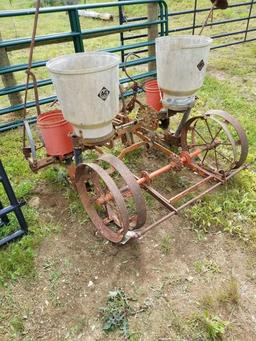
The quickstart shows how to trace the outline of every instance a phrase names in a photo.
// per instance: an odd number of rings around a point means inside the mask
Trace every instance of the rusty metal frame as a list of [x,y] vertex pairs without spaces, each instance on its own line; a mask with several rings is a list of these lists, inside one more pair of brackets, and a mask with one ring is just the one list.
[[[67,164],[71,182],[76,187],[83,205],[96,228],[104,237],[114,243],[124,243],[132,238],[139,238],[147,232],[170,218],[218,187],[224,184],[233,176],[242,169],[248,152],[248,142],[243,129],[237,120],[227,113],[222,111],[211,110],[202,116],[197,116],[189,119],[183,127],[180,135],[176,137],[178,146],[182,147],[182,151],[179,155],[172,151],[164,135],[160,136],[156,131],[157,127],[152,128],[151,122],[158,113],[137,100],[137,83],[131,86],[133,93],[133,97],[127,104],[123,100],[123,110],[113,119],[114,134],[105,141],[99,141],[89,145],[84,139],[78,136],[72,136],[73,144],[73,153],[62,157],[49,157],[39,160],[30,157],[34,148],[26,148],[23,153],[30,162],[31,169],[36,171],[52,163],[62,163]],[[207,168],[203,165],[199,165],[194,161],[204,153],[216,147],[221,143],[214,141],[201,145],[192,150],[186,147],[186,133],[192,129],[196,120],[206,120],[210,116],[225,132],[234,146],[237,141],[233,141],[226,124],[230,124],[237,133],[241,151],[238,162],[226,172],[218,172]],[[151,185],[152,179],[171,171],[180,171],[185,167],[203,178],[196,183],[170,198],[167,198]],[[136,177],[122,161],[126,155],[143,147],[156,150],[165,156],[168,164],[149,173],[145,170],[141,172],[141,177]],[[147,192],[171,212],[150,225],[146,226],[146,206],[141,189]],[[96,163],[82,163],[82,152],[89,149],[93,149],[100,155]],[[117,158],[112,154],[105,154],[102,146],[107,147],[111,152],[116,140],[121,140],[124,148]],[[149,117],[138,117],[134,119],[129,118],[129,112],[133,111],[135,104],[147,111]],[[195,192],[207,183],[211,186],[179,206],[173,205],[190,194]],[[127,209],[125,199],[132,197],[135,205],[135,215],[131,216]],[[126,186],[119,188],[117,183],[111,178],[112,172],[117,172]],[[97,209],[101,205],[105,214],[103,218]],[[110,168],[106,169],[100,166],[105,162]],[[133,140],[136,136],[138,141]],[[105,185],[101,186],[102,181]]]
[[[170,211],[170,212],[155,222],[145,227],[146,214],[142,205],[142,222],[140,228],[138,223],[137,224],[137,228],[131,230],[127,228],[125,233],[122,234],[122,238],[116,239],[111,238],[111,241],[123,244],[132,238],[136,239],[141,237],[149,231],[175,215],[179,214],[181,211],[218,187],[225,184],[229,179],[246,167],[245,165],[230,172],[228,176],[222,176],[212,173],[193,163],[193,158],[199,155],[201,151],[197,150],[192,155],[185,151],[184,151],[178,156],[163,146],[156,142],[152,142],[152,148],[162,152],[169,157],[169,164],[149,174],[146,172],[142,172],[142,176],[140,179],[137,175],[132,175],[127,167],[117,158],[112,155],[108,154],[101,157],[99,159],[107,162],[121,173],[122,177],[125,174],[127,186],[119,190],[123,198],[132,194],[134,198],[140,196],[140,187],[148,193],[161,204]],[[197,174],[203,178],[188,188],[170,198],[166,198],[157,190],[150,185],[151,180],[156,177],[171,170],[180,170],[184,167],[194,171],[196,170]],[[185,198],[188,194],[193,193],[207,183],[211,183],[210,187],[205,190],[183,204],[175,207],[173,203]],[[111,191],[105,195],[99,197],[96,201],[99,205],[105,204],[109,201],[113,200],[113,193]],[[137,149],[141,148],[142,144],[138,142],[129,147],[128,152],[132,152]],[[144,201],[140,198],[136,204],[136,206],[138,217],[140,213],[138,207]],[[139,132],[135,132],[139,137],[143,137],[144,141],[149,139]],[[131,184],[136,184],[135,188],[131,189]],[[78,183],[78,187],[81,188],[81,183]],[[106,232],[102,233],[106,238]],[[85,207],[88,213],[87,205]]]
[[[209,188],[197,195],[197,196],[178,207],[175,208],[169,213],[155,222],[147,226],[140,229],[134,230],[129,233],[127,238],[126,241],[130,239],[130,238],[134,238],[136,239],[141,237],[151,230],[158,226],[165,221],[169,219],[173,216],[180,213],[181,211],[196,202],[204,196],[217,188],[225,183],[236,174],[246,167],[247,166],[242,166],[229,174],[224,181],[217,180],[217,182]],[[196,184],[192,186],[185,191],[180,193],[180,196],[182,193],[182,198],[188,193],[195,189],[195,188],[200,186],[202,184],[202,180]],[[204,183],[212,180],[216,180],[215,176],[208,176],[208,177],[204,179]],[[154,196],[161,204],[162,202],[162,198],[157,198]],[[168,200],[171,201],[176,198],[175,197],[175,196],[172,198]],[[159,192],[160,196],[162,195]]]
[[[184,209],[201,199],[202,197],[211,192],[220,186],[223,185],[231,178],[239,172],[247,167],[246,165],[239,167],[232,171],[229,175],[222,178],[221,177],[202,168],[192,162],[193,156],[188,158],[188,154],[183,154],[182,159],[183,157],[183,165],[191,170],[197,170],[197,174],[204,178],[200,180],[186,189],[170,198],[169,199],[165,197],[158,191],[154,188],[147,184],[145,180],[141,180],[138,176],[134,175],[134,177],[137,181],[137,183],[140,183],[142,188],[161,204],[171,212],[167,214],[153,223],[147,226],[142,227],[142,228],[129,231],[123,243],[126,243],[129,239],[134,238],[136,239],[141,237],[149,231],[154,228],[159,226],[159,225],[173,216],[178,214]],[[182,199],[191,193],[198,189],[204,184],[208,183],[213,181],[213,184],[208,188],[183,204],[177,207],[173,206],[173,203],[178,201]],[[152,148],[163,151],[167,154],[167,149],[162,149],[162,145],[159,149],[160,144],[154,143]],[[131,146],[131,152],[139,148],[141,144],[137,143],[138,144]],[[168,151],[171,158],[174,154],[170,151]],[[148,180],[150,180],[150,176],[148,175]],[[145,173],[144,176],[146,178]]]

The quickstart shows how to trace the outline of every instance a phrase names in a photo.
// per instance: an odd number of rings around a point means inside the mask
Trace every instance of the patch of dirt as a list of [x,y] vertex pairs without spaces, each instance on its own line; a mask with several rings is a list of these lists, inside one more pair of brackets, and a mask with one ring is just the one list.
[[[108,292],[116,288],[122,288],[128,296],[136,300],[135,305],[141,312],[129,318],[130,328],[140,341],[171,340],[182,334],[181,327],[187,319],[200,310],[202,297],[207,294],[215,294],[232,278],[236,279],[239,287],[240,297],[238,304],[220,307],[220,317],[231,323],[225,340],[256,340],[255,322],[256,316],[255,293],[255,279],[250,275],[251,269],[248,265],[252,256],[239,242],[222,233],[210,233],[202,240],[198,240],[196,234],[190,230],[188,225],[181,216],[176,216],[150,232],[140,240],[132,241],[123,246],[116,246],[104,240],[96,234],[92,223],[81,224],[77,218],[70,215],[68,201],[63,194],[65,190],[44,184],[33,193],[40,198],[39,215],[49,221],[54,221],[61,226],[61,231],[46,238],[41,245],[36,260],[37,276],[33,281],[22,279],[8,288],[4,314],[9,317],[2,323],[0,330],[0,339],[4,341],[15,339],[20,340],[45,340],[49,341],[70,340],[114,341],[125,339],[120,333],[103,334],[99,313],[99,308],[105,305]],[[208,272],[198,273],[195,269],[194,262],[209,259],[218,264],[221,272],[214,273]],[[15,337],[9,323],[14,316],[20,316],[24,325],[24,331]],[[165,256],[161,246],[162,241],[167,235],[171,236],[170,252]],[[164,212],[153,206],[149,211],[149,223]]]

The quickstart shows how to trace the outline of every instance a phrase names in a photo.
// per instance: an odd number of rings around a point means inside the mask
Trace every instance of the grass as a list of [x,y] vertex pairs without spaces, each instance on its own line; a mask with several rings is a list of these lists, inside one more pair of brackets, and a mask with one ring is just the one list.
[[68,188],[64,194],[67,199],[68,199],[69,203],[69,215],[71,220],[73,219],[77,219],[81,225],[89,221],[89,218],[85,211],[82,203],[79,198],[78,194],[72,189],[74,188]]
[[237,280],[235,278],[231,278],[224,286],[223,288],[218,295],[217,298],[220,303],[224,304],[228,303],[233,304],[235,305],[239,303],[240,296],[239,287]]
[[172,246],[173,237],[171,235],[167,234],[163,237],[162,238],[160,244],[160,249],[162,253],[166,255],[170,254],[170,253]]
[[86,327],[88,327],[88,323],[86,318],[85,318],[79,317],[81,318],[77,318],[74,322],[74,324],[70,329],[65,336],[65,340],[71,339],[71,341],[75,337],[79,336]]
[[256,186],[256,175],[251,171],[246,169],[228,184],[217,192],[210,195],[205,198],[198,204],[190,208],[186,213],[187,218],[192,228],[197,231],[203,231],[206,233],[210,231],[223,231],[228,233],[233,236],[236,236],[245,241],[254,244],[255,240],[253,232],[256,226],[255,215],[255,210],[256,194],[255,190]]
[[[24,277],[33,277],[36,275],[35,264],[35,258],[37,253],[38,247],[44,238],[50,234],[59,231],[58,223],[49,221],[40,215],[37,208],[33,208],[26,204],[22,209],[26,220],[29,226],[29,234],[18,241],[3,248],[0,253],[0,285],[6,285],[9,279],[13,280]],[[21,138],[20,131],[15,131],[11,133],[12,139],[9,134],[1,134],[1,159],[12,184],[16,195],[19,199],[23,198],[27,203],[33,196],[33,192],[39,184],[44,185],[50,182],[58,186],[60,183],[59,173],[52,168],[43,171],[36,174],[31,172],[26,161],[23,158],[21,149],[19,153],[14,152],[21,146]],[[10,226],[1,229],[1,238],[17,229],[18,223],[14,214],[10,214]],[[8,205],[8,201],[2,186],[0,186],[0,198],[4,205]]]
[[222,320],[219,316],[213,315],[212,315],[207,311],[203,311],[205,312],[195,315],[195,317],[193,323],[198,330],[198,328],[202,331],[203,335],[202,334],[203,340],[205,340],[213,341],[223,336],[229,323],[229,322]]
[[[244,128],[245,128],[249,143],[249,155],[247,160],[250,164],[249,169],[244,171],[216,192],[207,196],[196,205],[186,211],[187,218],[192,228],[198,232],[219,231],[223,231],[253,244],[255,244],[254,232],[256,225],[255,214],[256,192],[255,158],[256,144],[256,126],[251,124],[256,114],[253,102],[255,95],[254,89],[246,86],[246,91],[243,82],[236,82],[225,80],[220,80],[213,76],[207,76],[203,87],[199,93],[199,101],[194,111],[204,112],[210,109],[222,108],[238,118]],[[226,58],[224,63],[217,64],[217,69],[223,67],[223,70],[232,76],[238,74],[238,69],[245,79],[253,79],[255,70],[251,71],[250,65],[255,64],[251,58],[255,58],[256,53],[255,46],[246,47],[247,52],[240,48],[236,58],[232,59],[228,69]],[[247,56],[248,68],[240,63],[245,52]]]
[[[24,213],[26,218],[29,223],[29,234],[18,241],[7,246],[1,250],[0,257],[0,285],[6,286],[9,280],[15,280],[19,279],[23,277],[28,277],[32,278],[36,275],[35,262],[35,258],[37,253],[38,247],[44,238],[54,231],[56,232],[57,228],[56,224],[47,224],[42,222],[38,217],[35,210],[28,208],[24,208]],[[16,227],[17,229],[17,222]]]
[[177,340],[181,340],[181,336],[188,334],[190,334],[190,338],[192,336],[192,332],[189,324],[187,320],[186,320],[172,311],[171,313],[170,320],[170,325],[172,333],[174,334],[177,339]]
[[21,335],[23,333],[24,329],[24,323],[22,318],[18,316],[16,316],[12,318],[10,322],[10,325],[13,331],[13,334],[16,335]]
[[165,338],[159,338],[159,340],[172,340],[176,341],[187,340],[195,341],[199,340],[208,341],[213,341],[220,340],[224,337],[227,330],[230,325],[230,323],[222,318],[218,314],[209,312],[208,310],[202,310],[204,311],[199,311],[189,316],[184,316],[176,314],[174,311],[171,311],[170,320],[168,326],[170,329],[170,335]]
[[221,271],[220,267],[215,261],[207,259],[202,259],[204,260],[198,260],[194,262],[194,268],[197,273],[204,273],[208,272],[213,273],[220,273]]
[[227,282],[223,284],[223,286],[219,288],[214,290],[210,293],[203,295],[201,302],[202,306],[216,310],[219,306],[228,306],[226,305],[236,306],[239,304],[240,298],[240,291],[238,281],[233,277],[231,277]]

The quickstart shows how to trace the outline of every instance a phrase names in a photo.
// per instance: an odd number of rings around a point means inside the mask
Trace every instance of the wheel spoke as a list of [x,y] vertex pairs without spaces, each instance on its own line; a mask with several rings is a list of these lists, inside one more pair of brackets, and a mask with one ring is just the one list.
[[217,171],[219,169],[218,160],[216,149],[214,149],[214,153],[215,159],[216,167]]
[[195,133],[207,144],[207,142],[201,134],[194,128]]
[[220,152],[215,149],[216,153],[220,155],[221,157],[225,159],[231,163],[232,163],[234,162]]
[[210,150],[206,150],[206,151],[202,160],[201,162],[202,166],[204,162],[209,151]]
[[205,121],[205,122],[210,135],[211,139],[213,139],[213,136],[209,126],[209,124],[206,118]]
[[215,142],[214,141],[217,137],[221,131],[222,129],[222,127],[220,127],[218,131],[212,140],[211,143]]
[[221,143],[221,145],[226,146],[232,146],[232,144],[230,143]]
[[192,144],[188,145],[189,148],[200,147],[204,147],[205,146],[205,142],[204,144]]

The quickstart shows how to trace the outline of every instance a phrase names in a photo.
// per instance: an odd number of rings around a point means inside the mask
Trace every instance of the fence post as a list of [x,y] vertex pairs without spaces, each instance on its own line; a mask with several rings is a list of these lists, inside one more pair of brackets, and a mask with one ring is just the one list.
[[78,11],[77,9],[73,9],[68,11],[71,29],[72,33],[78,33],[78,35],[73,37],[73,40],[75,52],[84,52],[84,46],[82,37],[81,33],[81,29],[79,16]]
[[[158,4],[156,3],[149,3],[147,7],[148,15],[148,19],[149,21],[158,20]],[[157,25],[153,25],[148,28],[148,40],[156,40],[154,39],[158,37],[158,25],[156,24]],[[148,57],[155,56],[155,45],[152,45],[148,47]],[[156,63],[155,61],[153,62],[149,62],[148,65],[148,71],[151,71],[156,69]]]
[[199,1],[195,0],[194,1],[194,5],[193,20],[193,26],[192,33],[194,36],[195,32],[196,19],[197,11],[197,2]]
[[248,17],[247,21],[245,34],[244,38],[244,42],[246,42],[247,38],[248,31],[250,23],[251,16],[252,14],[252,10],[254,5],[254,1],[252,0],[251,1],[251,3],[249,9]]

